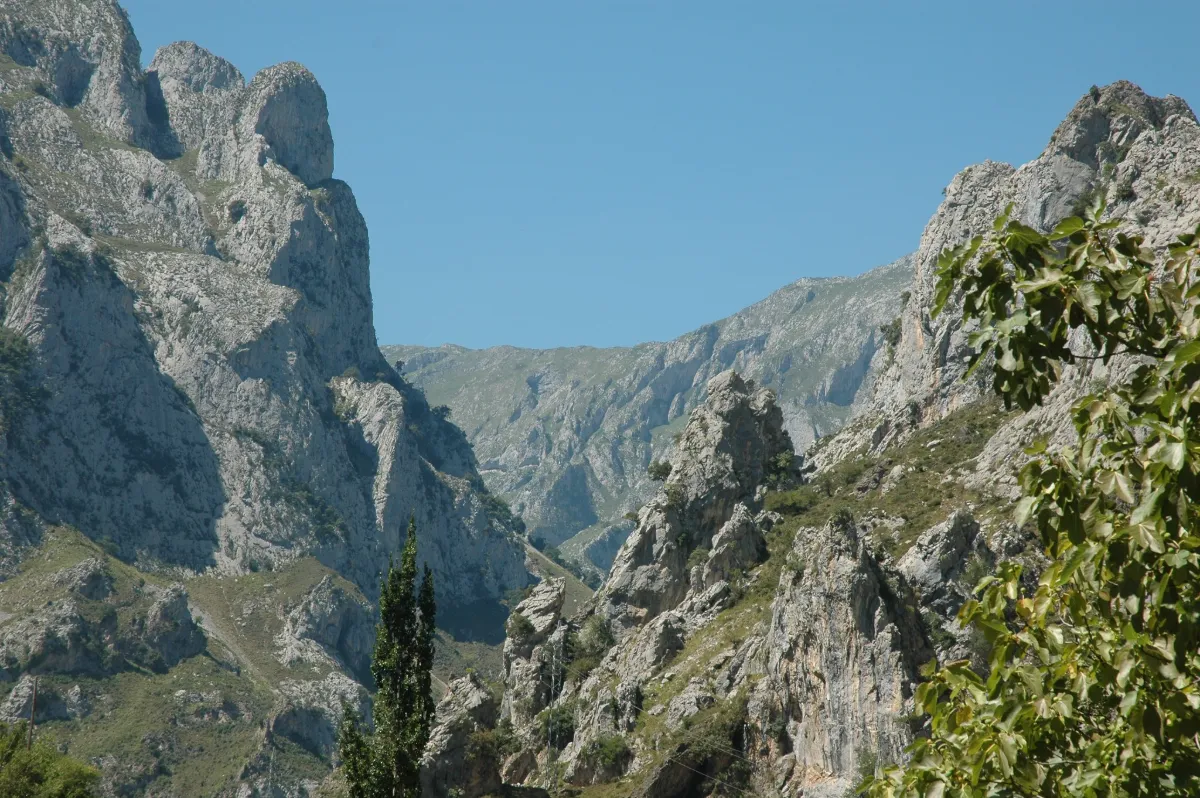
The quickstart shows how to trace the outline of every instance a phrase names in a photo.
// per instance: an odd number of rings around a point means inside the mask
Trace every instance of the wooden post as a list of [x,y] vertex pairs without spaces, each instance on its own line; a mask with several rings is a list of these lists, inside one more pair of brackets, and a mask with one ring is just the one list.
[[38,679],[35,675],[33,682],[33,691],[30,714],[29,730],[27,746],[27,750],[31,750],[34,735],[34,731],[36,707],[38,688]]

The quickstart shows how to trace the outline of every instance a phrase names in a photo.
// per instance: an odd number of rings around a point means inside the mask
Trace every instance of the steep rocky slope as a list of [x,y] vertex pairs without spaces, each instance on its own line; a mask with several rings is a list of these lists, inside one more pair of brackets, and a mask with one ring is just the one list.
[[[209,794],[268,779],[292,793],[327,770],[339,696],[357,697],[371,643],[371,603],[382,567],[414,515],[421,535],[420,558],[434,569],[444,619],[467,618],[500,629],[502,596],[529,583],[523,546],[480,478],[469,442],[379,355],[373,329],[366,228],[350,187],[333,177],[334,153],[324,94],[313,75],[295,62],[266,68],[247,82],[233,65],[187,42],[160,49],[146,71],[128,19],[114,0],[0,0],[0,565],[0,658],[7,687],[32,672],[71,695],[61,737],[103,765],[107,787],[142,794]],[[185,773],[184,762],[206,775],[204,790]],[[186,690],[173,698],[162,693],[170,683]]]
[[916,276],[895,357],[877,361],[855,418],[781,471],[788,445],[774,401],[731,374],[709,383],[708,404],[693,411],[671,458],[671,476],[637,515],[638,521],[594,600],[573,616],[562,612],[562,584],[544,581],[516,608],[505,647],[506,689],[495,734],[516,738],[490,766],[487,778],[517,784],[573,783],[586,796],[843,796],[878,763],[898,760],[921,726],[910,717],[920,667],[932,659],[964,659],[983,668],[986,643],[954,618],[973,585],[1001,559],[1017,559],[1037,569],[1042,553],[1011,520],[1012,478],[1023,448],[1036,434],[1060,438],[1067,408],[1079,392],[1101,386],[1110,372],[1091,364],[1073,370],[1045,406],[1024,414],[1002,411],[986,391],[986,379],[962,381],[968,347],[954,304],[935,320],[930,314],[935,260],[942,248],[984,231],[1009,202],[1021,218],[1044,229],[1104,194],[1109,216],[1138,229],[1157,247],[1200,222],[1200,126],[1181,99],[1151,99],[1130,83],[1090,91],[1068,115],[1039,159],[1018,169],[992,163],[969,168],[953,180],[915,255]]
[[427,392],[431,402],[448,406],[476,449],[487,486],[507,499],[528,524],[530,533],[605,571],[633,524],[624,517],[652,496],[655,487],[645,472],[651,459],[667,455],[690,410],[702,402],[707,379],[730,367],[776,392],[786,428],[800,446],[838,429],[850,414],[873,361],[887,359],[889,346],[879,328],[898,316],[911,275],[911,261],[907,258],[854,278],[805,279],[788,286],[743,311],[666,343],[650,343],[631,348],[531,350],[502,347],[475,351],[453,346],[435,348],[384,346],[388,361],[404,360],[404,374]]
[[[773,395],[728,371],[709,381],[706,402],[692,411],[671,460],[672,472],[654,498],[638,512],[638,522],[594,600],[570,618],[562,611],[564,587],[560,581],[544,581],[516,608],[505,648],[505,690],[498,727],[514,739],[507,758],[493,760],[485,781],[548,786],[556,780],[590,788],[598,795],[703,796],[719,785],[755,794],[841,796],[870,759],[896,759],[917,731],[908,718],[920,666],[935,656],[927,607],[904,572],[891,564],[884,543],[886,526],[821,506],[796,505],[800,468]],[[978,539],[978,526],[962,532],[955,536],[936,526],[914,547],[908,568],[919,576],[960,552],[960,538]],[[457,785],[468,795],[483,795],[473,778]]]
[[[993,219],[1011,203],[1016,218],[1038,229],[1049,230],[1058,220],[1104,199],[1108,206],[1104,215],[1140,232],[1149,247],[1164,247],[1180,234],[1193,230],[1200,219],[1200,127],[1189,105],[1179,97],[1154,98],[1124,80],[1103,88],[1093,87],[1068,114],[1039,158],[1018,168],[992,161],[964,169],[947,186],[946,198],[926,228],[914,260],[912,299],[903,312],[895,358],[880,369],[860,407],[860,421],[827,445],[819,459],[832,462],[861,445],[879,447],[980,397],[989,383],[983,368],[972,381],[962,381],[970,351],[961,320],[961,307],[953,297],[945,312],[935,319],[931,315],[938,253],[989,229]],[[1013,429],[1002,431],[980,471],[981,479],[993,474],[1007,478],[994,467],[1015,456],[1035,431],[1062,434],[1069,404],[1092,381],[1106,379],[1107,369],[1095,363],[1070,370],[1047,406],[1015,421]]]

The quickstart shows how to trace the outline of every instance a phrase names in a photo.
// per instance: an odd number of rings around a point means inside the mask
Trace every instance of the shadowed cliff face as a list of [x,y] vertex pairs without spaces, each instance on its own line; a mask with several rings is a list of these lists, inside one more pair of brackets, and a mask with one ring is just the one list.
[[[841,798],[876,764],[899,761],[920,729],[911,716],[920,668],[934,657],[985,667],[987,647],[977,630],[958,628],[954,614],[1000,559],[1017,560],[1033,575],[1044,564],[1039,547],[1011,522],[1014,476],[1024,445],[1045,434],[1056,445],[1073,399],[1110,377],[1094,365],[1071,370],[1044,407],[1024,414],[1000,413],[989,400],[985,379],[962,381],[969,349],[955,301],[936,319],[930,313],[936,258],[942,248],[986,231],[1009,202],[1022,220],[1046,229],[1103,193],[1109,214],[1159,248],[1200,222],[1200,127],[1182,100],[1150,98],[1130,83],[1090,91],[1069,114],[1040,158],[1018,169],[988,162],[956,175],[916,254],[916,278],[898,326],[882,332],[897,343],[887,357],[849,359],[830,373],[817,397],[831,401],[864,372],[848,425],[806,452],[805,485],[777,492],[749,464],[778,451],[780,425],[774,402],[754,403],[745,381],[725,375],[709,383],[706,403],[692,412],[670,457],[671,469],[663,487],[642,509],[602,588],[580,614],[564,618],[561,584],[544,583],[516,609],[527,622],[512,624],[505,648],[506,694],[501,708],[527,749],[494,765],[510,784],[549,785],[556,777],[581,786],[618,780],[627,794],[659,798],[703,794],[717,782],[747,794]],[[415,373],[434,375],[449,360],[485,355],[443,350],[416,354]],[[536,680],[582,646],[557,681]],[[598,622],[609,630],[605,645],[590,648],[586,641]],[[545,736],[547,718],[556,719],[562,737]],[[737,422],[760,417],[758,427]]]
[[[459,640],[502,641],[506,594],[529,583],[523,545],[483,484],[468,439],[380,356],[373,330],[368,233],[351,188],[333,177],[334,149],[324,93],[312,73],[297,63],[275,65],[246,80],[233,65],[189,42],[162,48],[146,70],[126,14],[113,0],[0,0],[0,592],[0,689],[7,718],[27,705],[30,673],[44,676],[54,730],[79,756],[100,762],[105,790],[116,795],[308,794],[328,769],[343,700],[367,712],[365,691],[379,577],[414,517],[419,531],[419,559],[433,570],[443,625]],[[441,659],[454,664],[457,648],[445,637]]]
[[645,473],[650,460],[668,456],[689,412],[704,400],[707,380],[729,367],[776,392],[786,428],[799,447],[840,428],[868,383],[871,364],[886,360],[890,353],[878,327],[897,318],[912,274],[908,258],[852,279],[801,280],[737,314],[665,343],[650,343],[631,348],[527,350],[504,347],[482,350],[384,346],[388,361],[404,360],[404,374],[427,392],[435,404],[447,404],[477,450],[484,480],[522,513],[532,535],[561,546],[566,553],[605,571],[632,524],[623,517],[651,497],[655,486]]
[[277,566],[312,553],[372,594],[385,556],[397,547],[409,514],[415,515],[422,534],[421,558],[432,565],[446,606],[494,599],[527,581],[520,545],[487,514],[471,447],[454,427],[430,412],[422,393],[404,382],[379,355],[373,331],[366,228],[349,186],[333,179],[333,147],[324,94],[311,73],[294,62],[265,69],[247,83],[234,66],[188,42],[163,48],[143,73],[138,45],[123,11],[112,1],[6,2],[0,28],[0,273],[10,275],[3,298],[3,326],[19,347],[31,392],[21,412],[6,412],[7,452],[2,465],[14,497],[49,522],[70,524],[129,558],[234,573]]

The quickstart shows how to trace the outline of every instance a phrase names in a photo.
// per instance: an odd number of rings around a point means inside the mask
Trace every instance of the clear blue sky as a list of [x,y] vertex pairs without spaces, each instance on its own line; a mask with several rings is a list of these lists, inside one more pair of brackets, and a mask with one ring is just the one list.
[[376,326],[381,343],[548,346],[625,344],[666,339],[731,313],[800,277],[858,273],[914,250],[943,187],[960,168],[987,158],[1019,163],[1037,156],[1061,118],[1090,86],[1128,78],[1154,94],[1176,93],[1200,108],[1200,70],[1193,41],[1200,26],[1200,2],[842,2],[662,0],[415,0],[363,2],[356,0],[124,0],[148,59],[161,44],[188,38],[233,61],[246,75],[284,59],[302,61],[318,76],[329,98],[338,177],[351,183],[370,227]]

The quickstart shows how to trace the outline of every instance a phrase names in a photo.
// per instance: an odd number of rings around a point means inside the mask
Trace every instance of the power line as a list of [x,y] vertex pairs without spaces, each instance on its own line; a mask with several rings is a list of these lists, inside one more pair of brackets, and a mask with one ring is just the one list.
[[704,778],[712,781],[738,793],[744,795],[753,795],[749,791],[735,786],[729,783],[691,767],[667,754],[666,759]]

